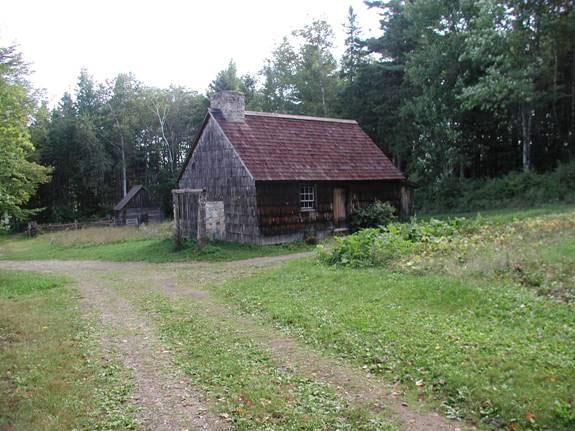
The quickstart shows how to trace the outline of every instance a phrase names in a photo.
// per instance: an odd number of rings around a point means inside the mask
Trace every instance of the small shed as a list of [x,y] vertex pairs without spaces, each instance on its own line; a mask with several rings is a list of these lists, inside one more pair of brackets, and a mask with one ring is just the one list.
[[115,225],[138,225],[148,223],[159,223],[163,221],[163,213],[159,203],[153,197],[149,191],[142,185],[134,185],[123,198],[114,208]]

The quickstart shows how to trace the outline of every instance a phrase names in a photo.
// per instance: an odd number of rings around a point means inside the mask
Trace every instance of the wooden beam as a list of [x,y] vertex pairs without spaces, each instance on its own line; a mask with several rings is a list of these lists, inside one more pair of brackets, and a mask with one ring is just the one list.
[[184,188],[182,189],[174,189],[172,190],[172,194],[193,193],[201,193],[205,191],[205,189],[196,189]]

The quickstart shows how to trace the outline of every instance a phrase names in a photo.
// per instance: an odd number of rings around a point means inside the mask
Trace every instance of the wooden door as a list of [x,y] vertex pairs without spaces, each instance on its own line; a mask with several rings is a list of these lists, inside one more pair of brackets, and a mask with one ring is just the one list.
[[346,199],[346,190],[342,188],[335,188],[333,194],[333,210],[334,228],[343,228],[347,226]]

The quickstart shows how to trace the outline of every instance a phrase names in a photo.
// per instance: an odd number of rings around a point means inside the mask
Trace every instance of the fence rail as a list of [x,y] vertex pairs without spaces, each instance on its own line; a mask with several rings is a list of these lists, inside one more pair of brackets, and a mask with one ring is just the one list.
[[29,235],[33,236],[38,233],[42,233],[55,232],[69,230],[77,230],[90,227],[103,226],[101,227],[115,226],[114,219],[107,219],[91,222],[75,222],[71,223],[51,224],[38,224],[33,222],[28,224],[27,231]]

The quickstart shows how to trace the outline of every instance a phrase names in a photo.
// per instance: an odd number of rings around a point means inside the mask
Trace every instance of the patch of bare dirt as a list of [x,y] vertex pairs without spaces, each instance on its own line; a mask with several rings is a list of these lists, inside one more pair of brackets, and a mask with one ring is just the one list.
[[[0,267],[26,270],[49,271],[59,271],[77,280],[77,287],[81,295],[86,311],[101,324],[101,343],[103,352],[109,357],[116,351],[124,364],[131,372],[134,382],[134,391],[132,395],[132,403],[136,408],[135,416],[147,431],[211,430],[216,431],[231,429],[228,424],[208,409],[210,401],[198,390],[188,385],[183,374],[174,364],[171,353],[162,345],[148,319],[134,308],[120,292],[108,285],[99,272],[87,270],[96,268],[104,271],[107,265],[103,262],[84,262],[80,264],[68,262],[44,261],[46,262],[1,262]],[[116,264],[111,264],[109,269],[116,269]]]

